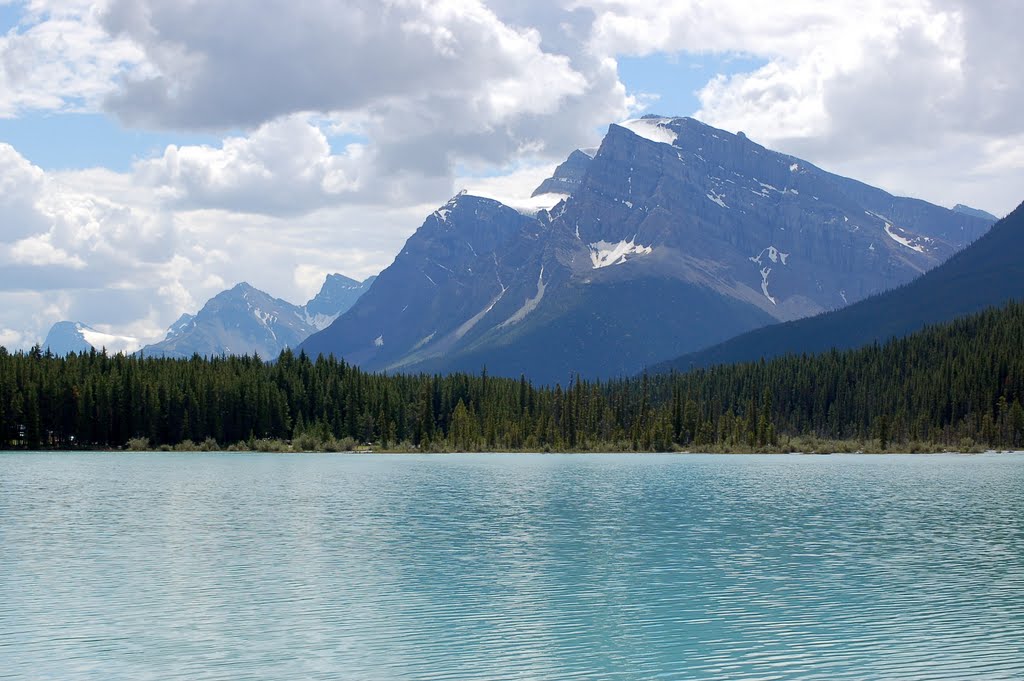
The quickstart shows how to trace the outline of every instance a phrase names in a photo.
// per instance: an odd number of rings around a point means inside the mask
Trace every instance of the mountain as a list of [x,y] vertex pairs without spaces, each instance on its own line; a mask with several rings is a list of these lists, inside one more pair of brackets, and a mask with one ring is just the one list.
[[114,335],[100,332],[80,322],[62,321],[54,324],[49,331],[42,345],[43,350],[49,349],[52,353],[62,356],[74,353],[88,352],[94,349],[98,351],[105,349],[111,352],[133,352],[139,345],[138,340],[132,337]]
[[257,354],[265,358],[275,357],[285,347],[295,347],[314,330],[307,322],[303,309],[271,296],[244,282],[215,296],[195,316],[185,315],[172,327],[163,341],[143,348],[143,354],[170,357],[191,357],[194,353],[204,356]]
[[994,215],[986,211],[961,204],[956,204],[952,210],[957,213],[971,216],[993,221],[993,222],[999,219]]
[[428,217],[367,294],[350,311],[300,346],[311,354],[333,354],[371,370],[479,371],[483,366],[496,375],[525,375],[540,382],[566,381],[577,372],[586,377],[609,377],[637,372],[645,366],[707,346],[752,329],[837,308],[909,281],[940,263],[987,231],[992,222],[913,199],[900,198],[859,182],[828,173],[800,159],[768,150],[740,134],[734,135],[688,118],[647,117],[611,126],[597,151],[575,151],[534,193],[531,205],[511,207],[487,198],[461,194]]
[[329,274],[318,294],[304,305],[308,323],[316,329],[320,330],[328,326],[339,316],[350,309],[355,303],[370,287],[377,277],[372,276],[361,282],[355,280],[340,274]]
[[1014,300],[1024,300],[1024,203],[974,243],[943,264],[903,287],[872,297],[843,309],[818,316],[756,330],[707,349],[686,355],[656,367],[658,371],[749,361],[789,354],[824,352],[832,348],[847,349],[909,334],[929,325],[945,322]]
[[597,150],[574,150],[564,163],[557,166],[552,176],[544,181],[533,193],[534,197],[546,194],[571,194],[581,185],[587,169]]
[[373,283],[374,277],[359,282],[339,274],[330,274],[326,279],[319,293],[304,306],[297,306],[242,283],[213,297],[196,315],[184,314],[169,329],[163,341],[142,348],[143,354],[170,357],[190,357],[195,354],[206,356],[257,354],[265,358],[275,358],[285,347],[296,347],[311,334],[328,325],[349,308]]

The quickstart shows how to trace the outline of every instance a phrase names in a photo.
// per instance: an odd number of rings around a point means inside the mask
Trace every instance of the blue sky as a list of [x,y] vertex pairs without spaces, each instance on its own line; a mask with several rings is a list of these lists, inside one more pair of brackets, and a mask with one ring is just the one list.
[[736,53],[718,54],[711,53],[699,55],[657,53],[641,57],[623,57],[618,60],[619,77],[628,90],[636,95],[655,95],[649,106],[650,112],[665,115],[691,115],[701,107],[697,94],[709,81],[719,75],[727,76],[754,71],[767,63],[765,59]]
[[0,32],[5,33],[10,29],[16,26],[21,16],[22,10],[19,2],[12,4],[0,4]]
[[219,144],[220,136],[209,134],[186,134],[175,132],[145,130],[126,127],[115,118],[103,113],[33,112],[17,118],[0,119],[0,140],[11,144],[36,165],[46,170],[70,170],[102,167],[121,172],[128,172],[134,160],[161,154],[168,144]]
[[153,341],[183,312],[194,312],[211,296],[241,280],[288,300],[305,301],[331,271],[362,279],[386,267],[427,214],[463,187],[511,199],[523,198],[574,148],[597,145],[608,124],[647,113],[688,115],[884,189],[949,206],[960,201],[1003,215],[1017,205],[1024,182],[1024,83],[1016,71],[1024,56],[1015,28],[1024,22],[1019,3],[969,3],[952,0],[892,0],[886,3],[793,1],[753,13],[747,0],[690,0],[671,4],[638,0],[413,0],[381,15],[378,0],[346,0],[346,12],[329,11],[320,3],[231,0],[33,0],[38,13],[29,18],[23,3],[0,2],[0,268],[17,275],[0,280],[0,345],[23,348],[42,339],[51,323],[66,319],[86,322],[102,331]]

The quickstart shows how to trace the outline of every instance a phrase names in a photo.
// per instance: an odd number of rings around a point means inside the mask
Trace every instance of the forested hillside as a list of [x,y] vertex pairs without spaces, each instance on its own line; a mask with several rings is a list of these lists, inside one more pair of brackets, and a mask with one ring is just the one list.
[[370,442],[381,448],[488,450],[714,449],[735,450],[786,448],[790,437],[850,440],[886,450],[913,441],[953,447],[981,444],[994,447],[1024,447],[1024,304],[1002,307],[879,346],[812,356],[789,356],[770,361],[604,383],[577,381],[566,387],[536,388],[526,381],[467,374],[399,376],[372,375],[335,360],[283,353],[273,365],[256,358],[173,360],[90,353],[61,358],[34,351],[12,354],[0,349],[0,440],[4,447],[123,447],[131,438],[145,438],[154,446],[206,440],[257,448],[268,438],[330,448]]

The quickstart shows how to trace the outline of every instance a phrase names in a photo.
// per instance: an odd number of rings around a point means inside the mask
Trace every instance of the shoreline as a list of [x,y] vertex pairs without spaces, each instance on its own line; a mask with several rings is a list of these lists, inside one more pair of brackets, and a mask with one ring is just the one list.
[[542,451],[534,450],[437,450],[393,449],[362,449],[331,451],[324,450],[244,449],[240,448],[188,449],[173,448],[141,449],[89,448],[77,449],[6,449],[0,450],[0,456],[7,454],[127,454],[281,454],[304,455],[377,455],[390,456],[413,455],[435,455],[439,456],[464,454],[481,455],[612,455],[616,456],[639,455],[730,456],[790,456],[795,455],[812,457],[833,456],[920,456],[953,455],[963,456],[1024,454],[1024,450],[985,449],[974,451],[964,451],[956,449],[933,449],[913,451],[899,450],[877,451],[810,451],[794,450],[756,451],[746,450],[712,451],[690,450],[656,451],[610,450],[606,449]]

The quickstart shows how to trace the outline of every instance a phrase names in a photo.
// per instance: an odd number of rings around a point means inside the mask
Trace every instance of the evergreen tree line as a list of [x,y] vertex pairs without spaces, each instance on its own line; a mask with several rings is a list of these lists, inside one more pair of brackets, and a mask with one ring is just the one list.
[[286,350],[271,364],[256,356],[177,360],[90,352],[58,358],[40,349],[11,353],[0,347],[0,448],[119,448],[140,440],[154,447],[201,442],[256,448],[264,441],[301,442],[304,448],[369,444],[381,449],[578,451],[583,450],[772,450],[789,448],[794,437],[869,443],[882,450],[916,442],[952,447],[1024,448],[1024,304],[1014,303],[951,323],[930,328],[908,337],[856,350],[716,367],[711,369],[607,381],[571,380],[567,386],[533,386],[531,382],[480,375],[386,375],[366,373],[336,358],[312,358]]

